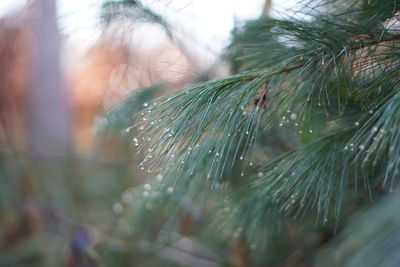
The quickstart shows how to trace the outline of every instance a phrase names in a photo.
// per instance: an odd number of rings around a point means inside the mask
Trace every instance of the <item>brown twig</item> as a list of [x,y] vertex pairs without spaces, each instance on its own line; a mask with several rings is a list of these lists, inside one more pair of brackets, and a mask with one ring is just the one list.
[[269,91],[268,90],[268,82],[267,80],[259,89],[258,94],[256,98],[253,103],[254,103],[255,106],[260,106],[265,109],[266,109],[267,105]]
[[296,65],[290,67],[284,68],[281,70],[281,73],[288,73],[292,71],[300,68],[306,65],[306,63],[300,63]]
[[391,41],[400,40],[400,35],[394,35],[390,37],[385,39],[381,39],[369,42],[363,42],[361,41],[356,44],[349,46],[348,50],[356,50],[364,48],[370,46],[376,45],[383,42],[387,42]]

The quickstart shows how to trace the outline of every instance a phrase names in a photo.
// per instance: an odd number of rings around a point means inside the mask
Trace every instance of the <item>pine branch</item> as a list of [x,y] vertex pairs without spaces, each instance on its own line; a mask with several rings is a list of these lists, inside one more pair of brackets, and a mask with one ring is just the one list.
[[370,267],[382,265],[395,266],[399,265],[400,261],[397,255],[397,250],[400,245],[399,232],[399,208],[400,200],[398,191],[382,199],[369,209],[354,216],[345,230],[341,233],[327,246],[323,249],[334,251],[340,257],[331,257],[331,255],[322,255],[318,260],[317,264],[321,264],[324,266],[363,266]]
[[[185,162],[195,163],[197,158],[207,154],[213,159],[210,163],[210,176],[212,175],[218,180],[226,164],[228,150],[234,154],[233,160],[239,157],[239,147],[244,146],[244,150],[254,143],[257,125],[260,119],[260,106],[250,107],[260,87],[267,81],[269,76],[274,75],[277,71],[254,71],[220,80],[212,81],[197,85],[184,92],[150,107],[142,113],[142,121],[136,126],[145,130],[144,135],[135,139],[144,141],[138,148],[143,148],[150,140],[154,139],[148,148],[149,154],[142,165],[151,167],[160,160],[164,160],[167,166],[180,165]],[[160,135],[160,129],[165,133]],[[238,142],[233,141],[238,138]]]
[[152,87],[146,88],[140,90],[136,90],[129,95],[121,102],[116,104],[106,111],[104,115],[97,118],[97,123],[95,127],[96,132],[105,135],[112,133],[113,134],[120,134],[124,136],[128,135],[130,131],[130,128],[128,128],[132,123],[135,116],[144,108],[143,104],[151,100],[156,93],[161,90],[161,86],[157,85]]
[[[253,22],[236,41],[230,58],[239,58],[243,61],[234,68],[238,70],[252,66],[252,70],[223,79],[198,84],[181,93],[151,104],[141,115],[141,121],[134,126],[144,131],[133,140],[140,149],[149,151],[141,166],[151,171],[161,164],[163,173],[166,177],[164,192],[170,188],[180,197],[195,183],[203,182],[207,186],[217,186],[223,181],[232,181],[234,176],[225,176],[225,169],[238,165],[243,177],[248,165],[254,165],[253,152],[257,150],[255,143],[260,129],[294,124],[293,128],[303,140],[302,144],[285,154],[268,162],[253,175],[244,180],[245,188],[235,193],[235,200],[231,207],[230,220],[226,220],[229,227],[240,225],[246,235],[256,239],[261,229],[263,238],[279,230],[279,224],[288,218],[299,218],[311,214],[324,225],[331,218],[339,220],[343,207],[343,202],[350,197],[347,193],[363,186],[366,193],[372,195],[375,185],[392,187],[396,184],[400,162],[398,130],[399,105],[398,86],[400,79],[400,51],[398,30],[386,30],[379,26],[380,16],[368,22],[350,16],[363,11],[358,7],[338,16],[321,14],[312,21],[280,21],[263,18],[261,22]],[[315,113],[323,113],[322,130],[315,126]],[[306,141],[304,137],[306,131],[314,136]],[[256,43],[247,40],[248,34],[256,39]],[[387,9],[387,3],[382,8]]]

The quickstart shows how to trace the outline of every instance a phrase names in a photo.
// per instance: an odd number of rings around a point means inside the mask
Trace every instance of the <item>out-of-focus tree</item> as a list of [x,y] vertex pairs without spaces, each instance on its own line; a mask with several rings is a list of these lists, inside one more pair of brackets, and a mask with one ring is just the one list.
[[44,157],[51,155],[57,155],[64,154],[70,151],[73,147],[72,130],[72,112],[70,100],[70,95],[66,89],[60,63],[60,36],[58,28],[56,4],[56,0],[36,0],[33,5],[34,10],[37,20],[33,28],[35,39],[33,51],[33,67],[32,87],[29,91],[28,110],[28,120],[29,126],[28,135],[32,152],[35,156]]

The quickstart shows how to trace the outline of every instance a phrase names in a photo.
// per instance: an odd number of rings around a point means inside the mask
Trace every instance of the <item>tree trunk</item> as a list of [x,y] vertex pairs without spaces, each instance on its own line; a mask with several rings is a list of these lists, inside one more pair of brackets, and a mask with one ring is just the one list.
[[56,0],[36,0],[34,4],[37,14],[37,18],[34,32],[36,38],[33,57],[33,79],[28,101],[29,105],[28,111],[29,125],[28,137],[32,154],[36,157],[49,157],[63,155],[72,150],[72,116],[69,95],[63,80],[60,62],[60,36],[57,23]]

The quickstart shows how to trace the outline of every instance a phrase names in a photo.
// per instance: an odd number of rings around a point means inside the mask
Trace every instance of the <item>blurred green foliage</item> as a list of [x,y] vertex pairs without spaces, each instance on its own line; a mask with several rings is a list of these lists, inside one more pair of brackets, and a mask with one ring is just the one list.
[[[399,222],[397,212],[399,199],[397,190],[400,162],[400,110],[399,25],[386,21],[393,18],[397,21],[399,6],[396,1],[301,1],[311,6],[304,8],[305,18],[274,19],[267,16],[237,26],[224,56],[232,63],[232,76],[199,83],[173,94],[161,90],[163,86],[155,86],[135,92],[99,116],[94,126],[97,136],[95,148],[87,155],[67,155],[58,157],[36,158],[8,147],[0,154],[0,266],[13,266],[335,266],[398,266],[400,262],[397,252]],[[104,4],[103,14],[107,23],[121,15],[141,18],[165,26],[166,31],[171,30],[163,19],[137,1],[109,1]]]

